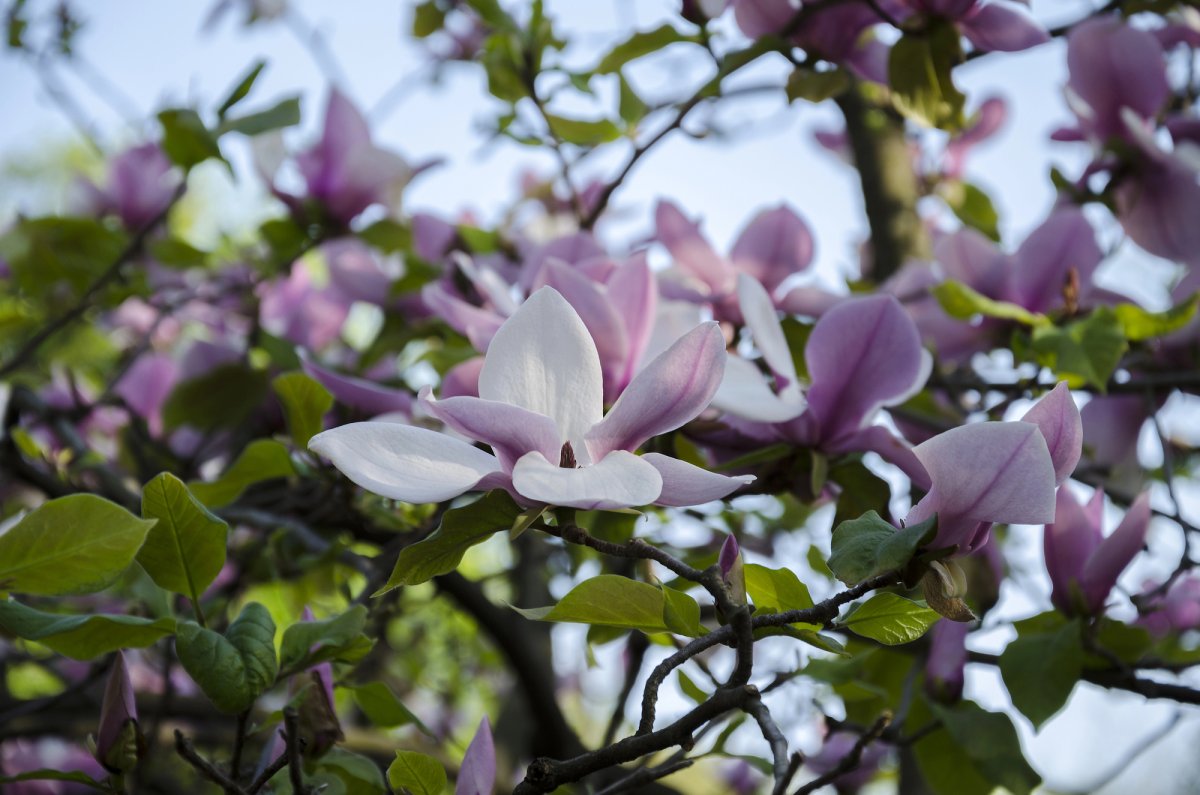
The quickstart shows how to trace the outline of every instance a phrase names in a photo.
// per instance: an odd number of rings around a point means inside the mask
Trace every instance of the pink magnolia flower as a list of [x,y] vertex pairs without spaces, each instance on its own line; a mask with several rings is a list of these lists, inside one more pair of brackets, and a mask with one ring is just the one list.
[[1044,537],[1045,560],[1052,584],[1052,601],[1056,608],[1069,615],[1097,615],[1103,612],[1107,598],[1120,575],[1143,546],[1150,518],[1149,494],[1144,492],[1136,499],[1115,531],[1105,538],[1102,528],[1104,501],[1103,491],[1097,490],[1087,505],[1081,505],[1067,488],[1058,492],[1056,514],[1053,523],[1047,525]]
[[1055,489],[1067,479],[1081,456],[1082,433],[1079,413],[1064,382],[1060,384],[1025,414],[1021,421],[973,423],[944,432],[914,448],[913,453],[927,471],[931,485],[927,494],[910,510],[905,523],[916,524],[938,514],[937,533],[930,547],[956,547],[956,554],[966,554],[981,547],[988,540],[992,523],[1048,524],[1055,521]]
[[[418,171],[399,155],[374,144],[365,118],[346,96],[334,87],[330,92],[327,102],[322,136],[312,147],[298,154],[295,160],[307,187],[306,197],[300,197],[273,187],[274,193],[294,211],[302,211],[304,198],[315,200],[333,220],[345,225],[371,205],[382,204],[390,208],[397,204],[402,190]],[[259,168],[265,178],[271,183],[283,160],[282,152],[268,150],[268,146],[278,147],[279,141],[267,135],[256,139]]]
[[[1136,623],[1147,628],[1153,635],[1160,637],[1189,630],[1200,628],[1200,578],[1193,573],[1177,579],[1166,591],[1139,603],[1139,608],[1143,612]],[[1145,584],[1143,594],[1158,591],[1159,583],[1151,581]]]
[[1028,4],[1026,0],[901,0],[894,0],[910,11],[930,17],[945,19],[953,23],[960,33],[970,41],[976,49],[983,51],[1018,51],[1027,49],[1049,41],[1049,36],[1046,30],[1025,12],[1018,10],[1017,6]]
[[970,631],[970,624],[943,618],[934,624],[929,634],[930,646],[925,665],[925,688],[938,701],[952,703],[961,699],[964,682],[965,667],[968,658],[965,641]]
[[350,302],[342,292],[332,285],[316,286],[310,271],[299,262],[294,264],[289,276],[259,286],[260,308],[259,315],[263,327],[269,332],[310,350],[319,350],[336,340],[349,313]]
[[465,753],[455,785],[455,795],[493,795],[496,775],[496,758],[492,733],[488,718],[484,715],[474,736]]
[[770,294],[775,295],[784,281],[808,268],[812,261],[814,245],[810,230],[801,217],[785,205],[760,212],[744,228],[726,258],[719,255],[700,231],[699,224],[688,219],[676,205],[660,200],[655,212],[656,237],[674,258],[674,268],[662,275],[661,286],[664,297],[711,304],[716,318],[737,323],[742,321],[738,305],[738,276],[744,273],[759,282]]
[[390,423],[355,423],[320,433],[309,444],[361,487],[390,498],[418,503],[443,501],[468,491],[501,487],[522,501],[587,509],[632,507],[646,504],[691,505],[725,497],[752,478],[728,478],[654,452],[639,456],[632,453],[648,439],[684,425],[707,407],[723,372],[724,340],[715,322],[696,327],[639,373],[604,417],[601,366],[595,343],[578,314],[555,289],[545,286],[533,294],[495,334],[479,375],[479,397],[423,398],[425,408],[455,432],[490,445],[492,453],[429,429]]
[[[860,0],[827,3],[828,8],[811,11],[797,25],[794,20],[801,7],[799,0],[734,0],[735,20],[744,34],[752,38],[777,35],[792,26],[791,39],[800,47],[817,57],[847,66],[864,78],[878,82],[886,82],[886,68],[880,69],[879,51],[883,49],[879,42],[864,34],[868,29],[884,21],[869,4]],[[805,2],[806,10],[823,5],[821,0]],[[896,8],[894,0],[887,0],[882,4],[892,10]]]
[[[874,778],[890,750],[890,745],[877,741],[869,744],[863,751],[859,764],[853,769],[836,777],[831,783],[839,793],[853,793],[858,791]],[[846,731],[837,731],[827,736],[820,750],[815,754],[805,759],[805,765],[818,776],[833,771],[852,750],[859,740],[859,735]]]
[[106,769],[116,772],[128,772],[136,766],[140,743],[135,695],[123,652],[117,651],[110,671],[103,698],[100,717],[100,724],[96,739],[95,757]]
[[81,183],[86,211],[101,214],[114,213],[128,229],[139,229],[157,217],[169,204],[181,181],[181,176],[157,143],[147,143],[130,149],[113,158],[109,164],[107,178],[102,187],[86,180]]

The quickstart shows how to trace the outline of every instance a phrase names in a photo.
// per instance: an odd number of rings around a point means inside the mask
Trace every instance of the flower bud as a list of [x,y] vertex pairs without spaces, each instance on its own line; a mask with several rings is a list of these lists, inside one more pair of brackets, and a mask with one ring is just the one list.
[[963,599],[967,592],[967,581],[964,571],[952,560],[933,561],[930,568],[922,579],[922,585],[927,604],[941,615],[954,621],[968,622],[977,618]]
[[138,725],[135,695],[122,651],[117,651],[113,666],[110,672],[103,698],[99,729],[95,741],[94,756],[109,772],[124,773],[131,771],[136,765],[144,744]]
[[[299,735],[306,740],[304,755],[315,758],[322,756],[339,741],[344,740],[344,735],[335,709],[332,666],[328,661],[311,667],[306,678],[293,677],[290,686],[292,695],[301,694],[297,707]],[[313,621],[315,616],[307,606],[302,615],[302,621]]]
[[742,557],[740,553],[740,548],[735,537],[730,535],[723,544],[718,559],[718,566],[723,580],[727,586],[734,601],[738,604],[745,604],[747,599]]

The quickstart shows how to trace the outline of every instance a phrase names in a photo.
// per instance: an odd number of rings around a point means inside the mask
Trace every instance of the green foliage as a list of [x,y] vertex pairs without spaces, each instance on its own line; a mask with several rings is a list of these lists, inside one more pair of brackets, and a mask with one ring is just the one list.
[[1029,795],[1042,780],[1024,758],[1016,731],[1006,714],[987,712],[973,702],[963,701],[951,708],[930,703],[929,708],[945,727],[919,742],[915,748],[921,770],[936,795],[986,795],[996,786],[1003,787],[1014,795]]
[[786,95],[790,103],[800,99],[816,103],[832,98],[844,92],[851,84],[851,78],[845,70],[838,68],[822,71],[804,67],[797,67],[790,75],[786,85]]
[[[386,791],[384,777],[376,763],[369,758],[335,746],[315,761],[310,761],[305,767],[305,784],[314,791],[330,795],[377,795]],[[286,780],[274,790],[281,795],[293,792]],[[286,779],[286,773],[278,778]]]
[[81,660],[94,658],[118,649],[146,647],[175,632],[175,621],[169,618],[151,619],[132,616],[95,614],[87,615],[72,615],[43,612],[14,601],[0,601],[0,626],[5,632],[43,645],[65,656]]
[[744,564],[744,574],[747,592],[759,613],[770,612],[779,612],[810,608],[814,604],[807,587],[790,569],[773,569],[757,564]]
[[414,725],[427,736],[434,737],[433,732],[399,700],[389,687],[382,682],[373,682],[353,688],[354,701],[372,723],[377,726],[385,728],[393,728],[406,725]]
[[187,170],[200,163],[212,158],[224,161],[216,136],[205,125],[201,118],[193,109],[168,109],[159,113],[158,118],[163,130],[162,149],[173,163]]
[[689,637],[698,637],[706,632],[700,621],[701,613],[699,605],[694,598],[685,593],[665,586],[661,586],[664,602],[662,619],[665,626],[672,632]]
[[615,123],[607,119],[584,120],[570,118],[548,113],[546,117],[552,135],[564,142],[581,146],[594,146],[615,140],[621,136],[621,132]]
[[230,92],[217,109],[218,117],[223,119],[227,113],[232,108],[249,94],[254,84],[267,65],[265,60],[257,60],[242,77]]
[[402,550],[387,583],[375,595],[379,595],[402,585],[415,585],[451,571],[457,567],[467,549],[485,540],[496,532],[509,529],[523,511],[506,491],[496,489],[470,504],[446,512],[438,529],[427,538]]
[[413,35],[418,38],[426,38],[442,28],[445,18],[445,14],[439,6],[436,0],[426,0],[417,5],[413,10],[413,17],[411,29]]
[[1196,314],[1200,299],[1200,293],[1192,295],[1187,301],[1162,312],[1150,312],[1133,303],[1116,304],[1112,309],[1126,339],[1130,341],[1142,341],[1166,335],[1178,330],[1187,325]]
[[306,448],[310,439],[322,430],[324,415],[332,408],[334,401],[333,397],[325,387],[303,372],[284,373],[272,380],[271,384],[283,407],[289,430],[298,447]]
[[998,214],[990,197],[980,188],[972,183],[958,180],[951,182],[940,183],[938,193],[963,224],[980,232],[993,241],[1000,241],[998,225],[999,219]]
[[833,530],[832,549],[828,564],[837,578],[848,585],[853,585],[883,573],[903,569],[913,557],[918,549],[931,541],[936,533],[936,517],[898,530],[872,510],[858,519],[842,522]]
[[1018,638],[1009,643],[1000,657],[999,668],[1015,707],[1033,723],[1036,730],[1063,707],[1081,676],[1084,658],[1081,642],[1081,628],[1078,621],[1070,621],[1051,632],[1020,632]]
[[189,491],[186,485],[172,474],[164,472],[145,485],[142,496],[142,513],[145,518],[156,520],[137,556],[138,561],[157,585],[165,589],[187,596],[195,603],[220,572],[225,562],[228,525],[208,511]]
[[248,709],[262,692],[274,683],[278,669],[274,640],[275,625],[265,607],[255,602],[247,604],[223,636],[190,621],[179,623],[176,648],[180,663],[209,699],[222,712],[235,715]]
[[61,298],[63,284],[69,285],[73,294],[81,294],[117,259],[126,242],[126,236],[95,219],[51,216],[18,221],[0,240],[0,255],[10,266],[12,283],[21,294],[47,302],[47,308],[53,309]]
[[875,595],[847,615],[841,624],[860,635],[887,645],[898,645],[911,642],[921,637],[940,617],[938,613],[918,603],[892,593],[884,592]]
[[387,769],[387,780],[390,787],[416,795],[438,795],[443,792],[447,784],[447,776],[441,763],[432,757],[418,752],[401,750],[396,752],[396,758]]
[[672,632],[688,635],[698,627],[699,608],[683,607],[685,599],[695,604],[691,597],[679,592],[672,594],[672,611],[675,616],[690,614],[695,616],[697,623],[689,628],[687,620],[673,620],[674,628],[668,625],[666,618],[667,604],[663,589],[614,574],[603,574],[585,580],[574,588],[556,605],[529,609],[513,608],[528,619],[540,621],[578,623],[628,630],[637,630],[648,634]]
[[617,72],[628,63],[657,51],[673,43],[692,41],[696,40],[684,34],[666,23],[653,30],[638,32],[618,44],[603,57],[594,71],[598,74],[607,74]]
[[227,470],[218,478],[212,482],[193,481],[188,484],[192,494],[210,508],[218,508],[232,503],[251,485],[267,480],[293,476],[295,472],[287,448],[277,441],[260,439],[250,443]]
[[234,132],[249,136],[254,136],[275,130],[300,124],[301,118],[301,108],[299,95],[286,98],[263,110],[232,118],[225,118],[217,129],[217,134]]
[[1016,304],[991,299],[979,293],[972,288],[960,282],[949,280],[935,286],[931,291],[946,313],[955,318],[968,320],[978,315],[1000,319],[1011,320],[1030,326],[1041,328],[1050,328],[1050,320],[1043,315],[1031,312]]
[[888,73],[893,102],[898,110],[907,117],[926,125],[953,131],[963,127],[965,97],[954,85],[951,74],[952,69],[962,58],[959,34],[951,22],[937,21],[920,33],[906,33],[890,49]]
[[220,366],[202,375],[178,384],[169,395],[162,409],[163,422],[170,430],[187,424],[201,430],[235,427],[244,423],[261,404],[267,392],[268,378],[266,372],[235,363]]
[[362,605],[355,605],[345,612],[330,619],[297,622],[288,627],[284,632],[280,649],[280,669],[286,673],[302,670],[315,664],[337,658],[341,652],[350,648],[361,638],[366,638],[361,634],[366,624],[367,608]]
[[97,592],[112,584],[132,563],[155,521],[140,519],[115,503],[91,494],[76,494],[48,501],[30,513],[0,537],[0,590],[48,596]]
[[1112,308],[1101,306],[1084,318],[1070,323],[1063,327],[1043,326],[1033,329],[1031,348],[1038,363],[1050,368],[1073,389],[1088,383],[1102,392],[1106,392],[1107,383],[1128,348],[1128,344],[1117,315]]

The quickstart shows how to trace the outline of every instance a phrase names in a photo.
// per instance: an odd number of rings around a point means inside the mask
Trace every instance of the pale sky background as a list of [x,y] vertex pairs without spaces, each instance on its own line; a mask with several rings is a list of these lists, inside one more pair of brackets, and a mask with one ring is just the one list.
[[[857,245],[865,234],[856,173],[812,142],[812,131],[841,126],[836,108],[760,98],[727,102],[718,118],[735,136],[727,141],[698,141],[675,134],[642,161],[613,200],[619,219],[605,229],[614,245],[642,238],[652,230],[651,210],[658,197],[672,198],[703,222],[717,248],[727,249],[744,223],[760,209],[787,201],[807,219],[816,237],[818,270],[830,280],[855,269]],[[367,111],[402,80],[409,88],[402,102],[373,125],[377,140],[416,161],[439,156],[446,164],[418,180],[406,195],[407,210],[430,210],[449,217],[470,209],[487,222],[516,195],[519,171],[530,167],[549,175],[554,160],[508,141],[486,143],[478,126],[502,107],[487,96],[481,68],[451,64],[433,88],[418,75],[428,59],[407,35],[412,4],[369,0],[341,2],[295,1],[305,21],[321,30],[339,65],[341,87]],[[211,109],[256,58],[270,61],[244,109],[265,107],[288,93],[303,92],[304,125],[287,136],[296,145],[313,139],[329,80],[285,23],[266,24],[243,30],[236,9],[211,33],[199,32],[212,3],[180,0],[95,0],[75,4],[88,23],[77,43],[82,57],[126,96],[130,115],[148,121],[161,107],[192,104]],[[990,193],[999,210],[1005,245],[1013,246],[1044,217],[1055,197],[1048,177],[1051,163],[1074,175],[1087,160],[1084,146],[1048,144],[1048,132],[1069,119],[1061,94],[1067,75],[1061,41],[1025,53],[984,57],[954,72],[973,109],[987,96],[1000,95],[1009,102],[1009,119],[1002,132],[972,154],[967,175]],[[1069,707],[1035,735],[1023,717],[1015,717],[1034,766],[1063,791],[1098,787],[1101,773],[1173,716],[1175,705],[1080,685]],[[45,95],[29,65],[7,54],[0,58],[0,227],[13,211],[46,209],[14,172],[73,138],[71,127]],[[547,0],[547,12],[581,45],[568,56],[579,67],[590,63],[614,41],[672,18],[676,5],[668,0]],[[1099,792],[1175,795],[1198,791],[1172,774],[1194,755],[1200,728],[1199,711],[1190,707],[1168,739],[1145,752],[1123,777]],[[686,96],[706,77],[698,50],[680,46],[638,64],[630,79],[647,100]],[[1003,614],[1018,618],[1048,607],[1037,529],[1016,530],[1008,551],[1031,575],[1007,586]],[[131,143],[154,131],[152,121],[132,126],[68,70],[60,75],[110,147]],[[262,209],[250,183],[234,189],[211,176],[199,191],[221,202],[220,223],[230,229],[253,222]],[[968,694],[990,708],[1009,708],[995,671],[970,669]],[[1081,0],[1034,0],[1034,13],[1050,25],[1077,18],[1098,3]],[[1159,284],[1171,270],[1124,252],[1155,278],[1122,284],[1148,303],[1161,305],[1165,295]],[[603,666],[585,676],[585,691],[599,699],[612,698],[614,668]],[[781,59],[745,71],[747,84],[787,74]],[[607,177],[626,155],[623,151],[589,164],[583,174]],[[1151,536],[1164,559],[1176,554],[1173,527]],[[579,634],[568,630],[558,637],[562,651],[577,654]],[[975,645],[996,652],[1008,636],[993,633]],[[238,166],[246,165],[245,148],[232,143],[227,148]],[[1134,572],[1126,582],[1136,589],[1141,575]],[[721,30],[732,30],[728,15]]]

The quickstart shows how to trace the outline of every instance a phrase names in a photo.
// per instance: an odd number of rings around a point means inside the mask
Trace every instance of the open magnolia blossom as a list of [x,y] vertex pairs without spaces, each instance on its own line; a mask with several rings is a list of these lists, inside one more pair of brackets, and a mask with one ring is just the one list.
[[601,368],[596,346],[578,314],[556,290],[545,286],[534,293],[497,331],[488,349],[479,378],[479,398],[463,396],[436,400],[425,390],[421,401],[432,415],[463,436],[490,445],[491,454],[468,443],[428,429],[383,422],[352,423],[316,435],[308,445],[362,487],[390,498],[416,503],[439,502],[472,490],[505,488],[522,502],[589,509],[612,509],[652,504],[682,507],[720,499],[754,478],[722,476],[655,452],[639,456],[633,452],[648,439],[680,427],[706,409],[716,390],[724,369],[724,340],[716,322],[698,325],[636,375],[605,417]]

